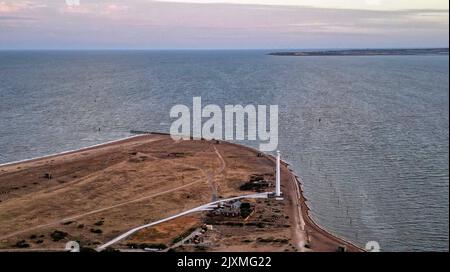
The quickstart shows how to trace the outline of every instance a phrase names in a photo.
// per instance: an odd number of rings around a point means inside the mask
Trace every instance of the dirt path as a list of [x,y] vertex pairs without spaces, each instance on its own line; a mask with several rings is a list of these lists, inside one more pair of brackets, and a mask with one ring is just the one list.
[[226,166],[226,162],[223,158],[221,154],[215,146],[213,146],[215,151],[215,152],[219,158],[221,162],[222,165],[219,171],[219,173],[221,173],[225,170]]
[[183,216],[193,213],[211,210],[213,208],[219,203],[232,201],[249,198],[257,199],[258,198],[267,198],[269,193],[264,191],[263,193],[259,193],[243,195],[214,201],[209,203],[204,204],[186,211],[161,219],[157,221],[136,227],[115,238],[108,242],[98,247],[97,250],[100,251],[110,246],[140,230],[177,218]]
[[[177,191],[205,181],[205,180],[199,180],[174,188],[164,191],[150,195],[128,201],[123,202],[110,206],[101,208],[87,212],[75,215],[72,215],[59,220],[56,220],[49,223],[39,225],[12,233],[5,235],[0,237],[0,239],[5,239],[24,233],[38,229],[52,226],[58,224],[77,219],[83,217],[101,212],[120,207],[130,204],[150,199],[159,196]],[[180,166],[193,168],[198,170],[202,172],[208,184],[210,184],[212,191],[212,201],[217,201],[217,187],[214,181],[213,174],[209,171],[201,167],[197,167],[189,164],[177,162],[172,161],[168,160],[167,163]],[[213,146],[214,150],[222,164],[220,168],[217,173],[214,173],[214,175],[222,173],[226,167],[226,163],[220,153],[215,146]],[[159,159],[153,156],[149,156],[155,159]],[[156,141],[160,139],[155,139]],[[58,187],[57,189],[62,189]]]
[[[302,211],[302,207],[299,201],[300,197],[300,191],[299,186],[293,175],[285,164],[282,162],[280,167],[281,173],[281,182],[285,187],[283,191],[283,196],[288,203],[288,207],[290,216],[293,221],[293,225],[291,228],[293,241],[295,246],[299,252],[309,251],[305,246],[307,243],[307,236],[305,228],[305,223]],[[274,158],[266,154],[266,158],[273,162],[275,164],[276,162]]]
[[289,200],[292,201],[291,210],[291,215],[294,221],[294,227],[291,228],[294,242],[298,250],[301,252],[308,251],[305,247],[307,243],[307,235],[305,231],[305,222],[302,213],[301,206],[299,202],[299,198],[300,192],[297,181],[292,177],[292,175],[287,168],[283,166],[282,173],[287,176],[288,182],[285,183],[286,189],[284,194],[289,195]]
[[42,224],[34,227],[22,230],[0,237],[0,240],[4,239],[34,230],[47,227],[61,223],[77,219],[86,216],[105,211],[111,209],[117,208],[122,206],[150,199],[159,196],[173,192],[193,185],[205,181],[203,180],[200,180],[178,187],[165,191],[154,194],[136,199],[116,204],[111,206],[105,207],[87,212],[80,214],[74,215],[55,221],[46,224]]
[[220,161],[221,165],[220,169],[215,173],[208,173],[208,178],[209,182],[212,192],[212,197],[211,201],[216,201],[218,198],[218,192],[217,188],[218,188],[217,184],[215,181],[214,177],[223,173],[226,167],[226,163],[222,156],[216,147],[213,144],[214,151],[218,157]]
[[[49,223],[39,225],[12,233],[5,235],[0,237],[0,240],[5,239],[24,233],[38,229],[52,226],[58,224],[77,219],[86,216],[101,212],[120,207],[130,204],[146,200],[166,194],[175,192],[175,191],[186,188],[199,183],[206,181],[202,179],[174,188],[147,196],[123,202],[110,206],[101,208],[87,212],[75,215],[72,215],[59,220],[56,220]],[[199,170],[202,172],[208,182],[210,182],[211,177],[208,177],[208,173],[205,169],[188,164],[170,161],[168,163],[181,166],[188,167]],[[56,189],[61,189],[60,187]]]
[[[133,199],[129,199],[129,195],[118,195],[121,202],[115,203],[108,203],[106,207],[92,205],[81,210],[64,215],[61,211],[57,216],[61,219],[48,219],[47,223],[31,226],[32,222],[28,221],[28,228],[6,234],[0,238],[2,240],[34,230],[51,226],[127,205],[171,193],[170,197],[175,192],[200,183],[206,197],[211,196],[211,202],[218,201],[220,186],[224,181],[227,173],[227,164],[219,149],[223,152],[227,150],[213,144],[207,144],[204,149],[194,145],[199,152],[208,152],[203,162],[197,162],[195,166],[190,163],[183,163],[177,160],[158,158],[148,154],[146,155],[164,163],[191,168],[201,172],[194,175],[195,179],[190,179],[187,184],[182,183],[177,187],[171,189],[171,183],[167,183],[162,187],[158,187],[159,192],[152,191],[148,196],[143,194]],[[309,215],[309,211],[297,177],[290,170],[284,161],[281,166],[281,174],[285,205],[285,211],[290,218],[292,243],[299,252],[308,251],[333,251],[340,250],[344,247],[347,251],[363,251],[356,246],[326,231],[316,224]],[[133,147],[148,138],[138,137],[104,145],[107,149],[101,152],[116,152],[116,150],[108,148],[118,144],[124,147]],[[26,167],[40,167],[43,159],[37,159],[23,163]],[[247,150],[259,155],[259,150],[231,143],[226,144],[236,146],[242,151]],[[53,191],[72,185],[74,183],[67,183],[43,190]],[[275,165],[275,158],[269,155],[263,155],[271,164]],[[83,152],[99,148],[100,147],[83,148]],[[92,171],[105,171],[109,168],[96,168]],[[146,182],[147,176],[142,176],[139,182]],[[150,140],[157,141],[165,137],[161,136]],[[7,168],[12,167],[17,168],[17,164],[10,166],[2,166]],[[164,217],[169,211],[167,211],[160,215]],[[159,164],[153,164],[152,167],[159,167]],[[202,186],[209,186],[211,191]],[[184,200],[176,203],[184,204]],[[47,157],[43,160],[47,160],[53,157]],[[181,178],[176,174],[175,179]],[[171,205],[174,210],[178,207]],[[65,163],[72,163],[68,159]],[[65,153],[62,158],[66,155],[72,153]],[[105,189],[99,192],[109,191]],[[41,216],[36,213],[36,217]],[[245,158],[242,162],[246,162]]]

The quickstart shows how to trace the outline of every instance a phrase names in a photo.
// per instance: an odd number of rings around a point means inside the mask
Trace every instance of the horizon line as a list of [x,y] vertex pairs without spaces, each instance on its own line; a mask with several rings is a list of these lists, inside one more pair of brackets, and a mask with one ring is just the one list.
[[265,50],[269,51],[278,50],[290,51],[297,50],[360,50],[385,49],[449,49],[449,46],[431,46],[403,47],[397,46],[395,47],[342,47],[312,48],[0,48],[0,51],[247,51],[258,50],[260,51]]

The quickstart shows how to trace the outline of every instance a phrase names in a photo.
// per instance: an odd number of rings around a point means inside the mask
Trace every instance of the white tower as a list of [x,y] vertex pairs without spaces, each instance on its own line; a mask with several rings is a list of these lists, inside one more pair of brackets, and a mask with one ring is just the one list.
[[281,197],[281,193],[280,176],[280,151],[277,151],[276,168],[276,181],[275,196],[277,197]]

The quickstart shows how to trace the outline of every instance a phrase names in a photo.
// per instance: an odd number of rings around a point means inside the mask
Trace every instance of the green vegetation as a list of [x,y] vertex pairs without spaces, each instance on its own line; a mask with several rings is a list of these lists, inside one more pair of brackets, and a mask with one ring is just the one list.
[[181,241],[188,236],[194,231],[198,228],[195,227],[193,227],[188,230],[184,232],[180,235],[173,239],[172,242],[173,244],[177,243]]
[[167,245],[163,244],[164,243],[155,244],[139,243],[141,244],[133,243],[129,243],[128,242],[127,247],[134,249],[143,249],[143,250],[147,248],[157,249],[162,250],[167,248]]
[[91,229],[89,230],[93,233],[100,234],[104,232],[100,229]]
[[231,226],[243,227],[244,225],[244,223],[240,222],[225,222],[224,225]]
[[245,202],[241,204],[240,209],[240,213],[242,218],[247,218],[253,211],[252,207],[251,207],[250,203]]
[[285,244],[289,243],[289,240],[287,239],[276,239],[272,237],[268,237],[270,238],[258,238],[257,241],[261,243],[280,243]]
[[106,248],[101,252],[118,252],[120,251],[111,247],[108,247]]
[[98,252],[94,249],[89,247],[81,246],[80,248],[80,252]]
[[22,241],[18,241],[15,246],[19,248],[28,248],[31,246],[24,240],[20,240]]
[[269,187],[268,181],[264,180],[264,176],[260,175],[251,175],[249,181],[240,186],[240,190],[245,191],[260,191]]
[[50,236],[52,239],[52,240],[56,242],[61,240],[67,237],[68,235],[68,233],[62,231],[56,230],[50,234]]
[[96,226],[101,226],[105,223],[103,222],[105,221],[101,220],[93,224]]

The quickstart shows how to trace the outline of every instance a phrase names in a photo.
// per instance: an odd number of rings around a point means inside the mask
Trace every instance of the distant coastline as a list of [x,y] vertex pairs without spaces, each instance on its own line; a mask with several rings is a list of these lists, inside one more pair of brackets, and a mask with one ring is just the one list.
[[269,53],[269,55],[276,56],[399,56],[404,55],[408,56],[419,55],[448,55],[449,49],[447,48],[427,48],[423,49],[359,49],[337,50],[306,51],[295,51],[277,52]]

